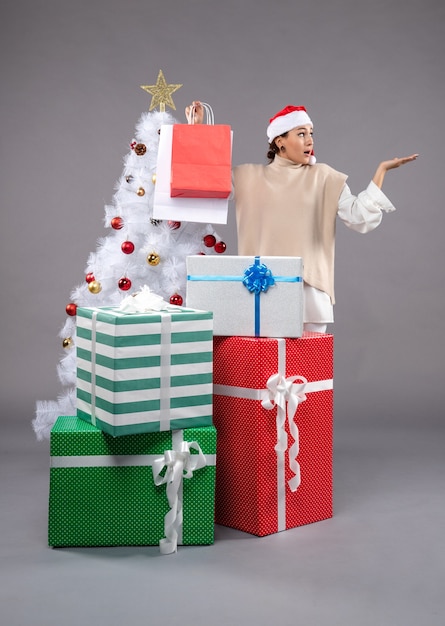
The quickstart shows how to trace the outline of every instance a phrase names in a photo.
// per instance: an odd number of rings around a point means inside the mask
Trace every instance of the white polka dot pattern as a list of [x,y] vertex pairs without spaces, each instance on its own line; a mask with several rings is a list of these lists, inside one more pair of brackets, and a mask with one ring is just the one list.
[[[169,509],[165,485],[155,486],[151,466],[144,465],[126,466],[118,463],[114,466],[82,466],[82,457],[108,456],[121,457],[136,455],[157,455],[172,447],[172,431],[113,437],[74,416],[58,417],[51,433],[51,455],[53,462],[64,458],[75,459],[75,466],[53,466],[50,471],[48,542],[50,546],[100,546],[155,545],[164,537],[164,517]],[[182,545],[211,544],[214,540],[214,509],[215,465],[208,465],[193,472],[193,478],[183,480],[183,512]],[[216,454],[216,429],[212,426],[183,429],[182,436],[185,441],[197,441],[204,454]]]
[[[214,421],[218,434],[218,465],[216,481],[216,522],[260,536],[278,532],[277,477],[277,459],[274,447],[276,443],[276,409],[268,410],[263,408],[260,401],[220,395],[214,395]],[[295,418],[299,431],[300,451],[297,459],[301,468],[301,484],[295,492],[291,492],[287,484],[292,475],[286,461],[286,528],[291,528],[332,517],[332,490],[333,389],[308,393],[305,401],[299,405]],[[268,378],[278,371],[277,339],[242,337],[214,337],[214,384],[256,389],[265,389]],[[304,376],[309,382],[333,379],[333,335],[306,332],[301,339],[286,339],[286,376]],[[293,439],[288,431],[288,446],[292,445]]]

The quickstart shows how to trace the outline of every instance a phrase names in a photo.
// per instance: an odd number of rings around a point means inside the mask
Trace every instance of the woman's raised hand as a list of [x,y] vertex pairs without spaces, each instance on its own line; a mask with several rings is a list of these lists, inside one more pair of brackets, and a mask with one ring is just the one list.
[[418,154],[414,154],[409,156],[400,158],[396,157],[390,160],[382,161],[379,165],[373,178],[373,182],[379,187],[381,188],[386,172],[392,169],[400,167],[400,166],[413,161],[416,160],[419,155]]
[[400,166],[415,160],[420,155],[414,154],[409,156],[400,158],[398,157],[385,161],[384,161],[379,165],[386,171],[396,168]]
[[200,101],[193,101],[192,104],[186,107],[185,112],[186,118],[189,124],[202,124],[204,121],[204,108]]

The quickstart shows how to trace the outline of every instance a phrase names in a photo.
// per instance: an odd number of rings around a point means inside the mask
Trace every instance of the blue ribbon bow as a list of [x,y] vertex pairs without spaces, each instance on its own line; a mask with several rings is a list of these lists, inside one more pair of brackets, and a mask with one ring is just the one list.
[[252,293],[254,294],[255,304],[254,302],[255,312],[255,336],[260,336],[260,293],[266,293],[270,286],[275,285],[275,280],[270,269],[265,264],[260,262],[260,256],[255,256],[254,263],[247,268],[244,273],[243,285]]
[[270,269],[265,264],[260,262],[258,257],[255,258],[255,263],[249,266],[244,273],[243,285],[252,293],[259,294],[262,292],[266,293],[270,286],[275,285],[275,280]]

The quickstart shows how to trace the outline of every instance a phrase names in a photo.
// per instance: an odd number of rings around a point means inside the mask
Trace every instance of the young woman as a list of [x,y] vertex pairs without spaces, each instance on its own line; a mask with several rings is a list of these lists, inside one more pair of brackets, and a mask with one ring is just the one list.
[[[267,129],[269,165],[245,164],[234,168],[233,176],[238,238],[238,254],[248,256],[298,256],[304,259],[304,329],[325,333],[327,324],[333,322],[334,286],[335,225],[337,216],[350,228],[360,233],[366,233],[377,227],[382,219],[382,211],[388,212],[396,210],[381,189],[386,172],[416,159],[418,154],[381,162],[366,190],[354,197],[346,183],[347,176],[324,164],[317,164],[314,154],[313,124],[305,108],[288,105],[271,118]],[[202,124],[204,111],[200,101],[194,101],[186,110],[187,120]]]

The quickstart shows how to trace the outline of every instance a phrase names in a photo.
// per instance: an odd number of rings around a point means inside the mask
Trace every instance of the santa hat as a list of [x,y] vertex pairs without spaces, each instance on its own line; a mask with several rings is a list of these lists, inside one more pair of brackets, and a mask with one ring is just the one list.
[[[287,105],[287,106],[270,119],[267,129],[267,136],[270,143],[277,137],[296,127],[311,124],[312,126],[312,122],[304,106],[299,106]],[[315,164],[316,160],[312,150],[309,164]]]

